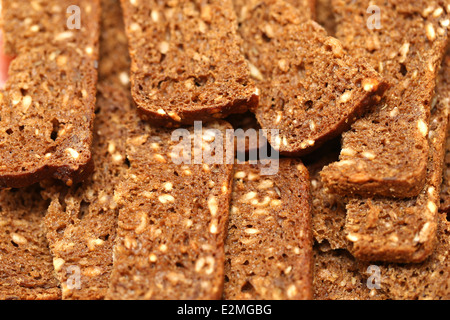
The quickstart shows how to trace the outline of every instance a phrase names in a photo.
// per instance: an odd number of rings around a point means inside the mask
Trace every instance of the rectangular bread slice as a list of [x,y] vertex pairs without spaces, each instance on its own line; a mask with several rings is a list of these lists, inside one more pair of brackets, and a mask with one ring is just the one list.
[[347,206],[347,215],[346,228],[347,238],[352,242],[350,250],[354,256],[362,260],[397,262],[420,262],[426,259],[433,251],[436,243],[437,217],[440,200],[439,196],[442,176],[448,120],[450,95],[450,83],[448,76],[450,69],[450,56],[447,56],[437,81],[436,99],[434,100],[431,112],[431,119],[427,136],[429,141],[429,153],[426,184],[420,194],[416,197],[406,199],[376,198],[355,198],[350,200]]
[[224,244],[230,199],[233,163],[220,158],[189,164],[187,155],[194,154],[203,149],[203,155],[217,151],[216,156],[225,141],[219,138],[232,127],[224,121],[209,122],[200,133],[192,127],[185,128],[174,131],[166,128],[154,127],[130,114],[127,142],[127,155],[130,165],[125,177],[116,190],[114,197],[119,209],[117,237],[114,249],[114,263],[107,299],[134,300],[147,299],[196,300],[219,299],[222,294],[224,275]]
[[[118,212],[117,205],[114,200],[114,190],[128,167],[126,162],[125,143],[123,136],[127,133],[122,121],[126,113],[130,108],[129,96],[125,88],[106,86],[100,85],[97,106],[98,111],[95,122],[95,133],[92,154],[96,169],[93,175],[83,182],[70,188],[58,187],[51,185],[46,188],[46,195],[52,200],[45,217],[48,241],[54,258],[56,271],[62,290],[62,299],[99,300],[105,297],[108,287],[113,264],[113,246],[115,242]],[[79,286],[74,286],[73,280],[75,275],[79,275]]]
[[[125,142],[126,128],[123,119],[131,109],[129,87],[120,83],[120,73],[129,74],[127,43],[121,40],[126,38],[119,0],[102,0],[102,26],[100,47],[99,76],[98,91],[92,151],[92,156],[96,169],[93,175],[86,179],[83,184],[67,188],[51,184],[47,185],[46,194],[52,201],[45,217],[47,236],[57,268],[56,272],[61,285],[63,299],[96,300],[105,298],[113,265],[113,248],[116,233],[118,212],[117,205],[114,201],[114,190],[128,167],[126,161]],[[109,51],[112,47],[115,52],[123,52],[125,55],[113,55]],[[78,283],[73,283],[74,276],[79,276]],[[116,66],[114,73],[108,66]]]
[[[100,9],[98,0],[69,0],[40,2],[24,0],[4,0],[2,13],[5,50],[10,54],[16,56],[9,67],[9,78],[0,94],[0,187],[23,187],[48,178],[54,178],[62,180],[69,185],[81,180],[92,171],[91,154],[92,132],[95,104],[97,73],[95,66],[98,55],[98,37]],[[79,29],[69,29],[70,16],[66,12],[70,6],[76,6],[82,19]]]
[[46,237],[46,228],[43,220],[49,203],[40,196],[41,189],[37,185],[22,189],[0,190],[0,300],[51,300],[60,299],[61,291],[54,270],[52,257]]
[[227,238],[225,246],[226,257],[225,272],[225,281],[223,298],[227,300],[289,300],[312,299],[312,250],[311,219],[309,185],[309,176],[307,170],[299,160],[291,159],[280,159],[278,173],[265,176],[261,175],[260,166],[247,163],[236,165],[235,171]]
[[258,97],[249,75],[249,69],[240,51],[240,40],[237,34],[237,23],[231,0],[212,0],[207,2],[200,0],[179,0],[164,2],[153,0],[148,1],[138,0],[122,0],[124,15],[132,62],[131,73],[132,93],[142,118],[155,124],[173,127],[183,124],[192,124],[197,120],[208,121],[219,118],[223,118],[232,113],[244,113],[248,107],[257,103]]
[[374,69],[363,61],[354,59],[347,54],[338,40],[327,35],[326,31],[309,17],[306,10],[302,12],[283,0],[234,0],[235,9],[239,15],[239,33],[243,39],[243,51],[251,66],[251,73],[260,92],[260,102],[257,108],[252,109],[262,129],[279,129],[279,135],[275,137],[268,134],[269,143],[282,154],[289,156],[299,156],[310,152],[332,138],[339,135],[365,111],[367,107],[379,99],[387,87],[385,83]]
[[[333,5],[338,23],[337,36],[352,56],[365,58],[375,68],[393,85],[383,100],[362,118],[353,124],[351,130],[343,134],[343,140],[340,161],[331,164],[323,170],[322,175],[324,182],[332,191],[343,195],[378,196],[405,198],[416,196],[421,192],[425,183],[429,148],[427,140],[431,105],[434,93],[436,76],[445,51],[448,37],[448,24],[450,17],[448,2],[439,0],[417,2],[413,1],[403,1],[365,0],[356,2],[351,0],[334,0]],[[377,13],[381,17],[380,28],[377,27]],[[374,14],[365,13],[371,4]]]

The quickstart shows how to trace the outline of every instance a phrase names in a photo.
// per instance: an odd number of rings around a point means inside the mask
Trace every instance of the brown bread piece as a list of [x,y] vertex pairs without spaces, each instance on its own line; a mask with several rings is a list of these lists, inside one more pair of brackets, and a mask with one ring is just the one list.
[[338,158],[340,148],[339,144],[332,141],[321,148],[311,155],[312,160],[306,159],[305,164],[307,166],[310,176],[312,207],[312,228],[314,240],[319,244],[328,244],[331,249],[347,249],[350,242],[346,239],[344,230],[346,218],[346,203],[344,198],[331,192],[324,186],[320,176],[320,172],[324,166],[334,161]]
[[[224,277],[224,244],[230,199],[233,162],[229,164],[207,164],[206,157],[201,164],[179,163],[180,147],[178,139],[173,139],[172,130],[150,126],[132,113],[128,119],[129,129],[127,141],[127,156],[130,163],[130,168],[121,184],[116,188],[115,199],[119,206],[119,217],[116,244],[114,250],[114,264],[107,299],[199,299],[220,299],[222,292]],[[231,126],[223,121],[209,123],[198,138],[202,145],[196,145],[192,155],[197,150],[213,148],[213,142],[219,148],[223,145],[219,140],[220,135],[210,135],[210,129],[215,129],[217,134],[225,134],[225,130],[231,130]],[[182,129],[185,135],[183,142],[192,144],[194,133],[191,127]],[[191,152],[190,146],[185,146],[183,153]],[[216,161],[225,161],[221,157]]]
[[225,271],[224,300],[247,300],[312,299],[312,247],[309,184],[309,176],[307,170],[299,160],[291,159],[280,159],[278,174],[263,176],[260,171],[260,166],[247,163],[236,165],[228,229],[228,234],[225,246],[226,258]]
[[54,273],[53,261],[47,242],[45,225],[43,219],[48,205],[48,201],[43,200],[38,185],[22,189],[0,190],[0,300],[20,299],[25,300],[52,300],[59,299],[61,295],[58,281]]
[[[449,254],[450,240],[450,225],[447,214],[440,214],[438,218],[439,222],[438,233],[438,240],[436,248],[432,255],[422,263],[418,264],[401,264],[387,263],[379,264],[381,278],[380,285],[380,292],[389,299],[394,300],[450,300],[450,258]],[[367,269],[367,265],[363,263],[360,267],[360,273],[366,278],[369,276],[363,271]]]
[[420,194],[416,197],[407,199],[373,198],[354,198],[347,204],[347,214],[346,229],[347,237],[352,243],[350,250],[354,256],[361,260],[399,262],[420,262],[426,259],[433,251],[436,243],[437,215],[440,202],[439,198],[447,133],[450,93],[450,82],[447,75],[450,71],[450,55],[448,55],[437,82],[436,99],[434,99],[429,128],[428,137],[430,147],[426,183]]
[[387,298],[381,290],[369,289],[367,283],[367,279],[360,271],[368,268],[361,269],[361,265],[347,250],[331,250],[325,243],[314,247],[314,300],[384,300]]
[[[427,140],[430,112],[435,86],[435,80],[445,49],[448,37],[449,8],[440,0],[419,3],[422,7],[418,6],[416,1],[403,1],[396,7],[398,1],[366,0],[356,2],[351,0],[333,0],[338,25],[337,36],[342,42],[349,53],[356,57],[363,57],[393,85],[384,98],[365,116],[353,124],[351,130],[343,134],[343,142],[340,160],[323,169],[322,176],[325,183],[332,191],[343,195],[380,196],[404,198],[416,196],[421,192],[425,183],[429,148]],[[381,9],[381,29],[370,29],[365,25],[372,15],[366,13],[369,4],[376,5]],[[429,14],[424,12],[431,7]]]
[[[92,140],[92,127],[94,115],[97,74],[95,66],[98,55],[98,37],[100,8],[99,1],[77,0],[49,1],[43,2],[23,0],[4,0],[2,11],[3,27],[6,53],[16,56],[9,67],[9,76],[4,89],[0,94],[0,187],[23,187],[48,178],[59,179],[70,185],[88,175],[92,169],[90,149]],[[77,5],[80,9],[83,21],[80,29],[68,30],[66,11],[70,5]]]
[[380,98],[386,88],[386,84],[372,67],[362,61],[354,59],[346,54],[338,40],[327,36],[326,31],[309,17],[306,11],[300,11],[284,1],[278,0],[234,0],[235,9],[238,13],[240,25],[238,30],[243,40],[243,51],[251,66],[251,73],[260,91],[260,105],[252,110],[263,129],[279,129],[279,137],[268,136],[269,143],[283,155],[298,156],[310,152],[328,140],[339,135],[366,110],[369,105]]
[[[128,167],[126,163],[125,142],[126,129],[122,120],[131,109],[128,87],[122,85],[120,81],[122,73],[128,74],[129,70],[127,46],[124,29],[119,0],[102,0],[102,27],[100,48],[101,56],[99,63],[99,93],[97,98],[92,155],[96,170],[83,184],[74,186],[69,189],[55,185],[47,186],[46,195],[52,200],[45,219],[48,231],[47,236],[57,268],[56,272],[62,288],[62,299],[96,300],[105,298],[113,263],[113,248],[117,225],[117,206],[113,199],[115,187]],[[125,55],[114,55],[110,51],[113,47],[115,52],[121,52]],[[109,66],[116,66],[115,70],[111,70]]]
[[[97,106],[98,111],[95,122],[95,131],[92,156],[96,166],[95,172],[83,184],[74,186],[69,189],[49,187],[46,192],[50,192],[52,201],[45,218],[46,224],[48,230],[47,235],[54,258],[57,263],[56,272],[61,283],[62,299],[98,300],[105,297],[113,264],[113,247],[116,233],[118,212],[117,205],[114,200],[114,190],[128,167],[126,163],[125,142],[123,138],[126,133],[122,120],[130,106],[129,97],[125,89],[100,85]],[[79,287],[74,287],[75,271],[79,274]]]
[[149,1],[135,0],[122,0],[127,33],[132,61],[131,72],[132,93],[142,118],[153,123],[170,127],[182,124],[192,124],[197,120],[207,121],[228,116],[233,113],[244,113],[248,106],[257,104],[258,100],[256,89],[250,80],[249,69],[239,49],[240,41],[236,32],[237,27],[235,14],[233,10],[231,0],[211,0],[206,2],[201,0],[179,0],[164,2],[153,0]]

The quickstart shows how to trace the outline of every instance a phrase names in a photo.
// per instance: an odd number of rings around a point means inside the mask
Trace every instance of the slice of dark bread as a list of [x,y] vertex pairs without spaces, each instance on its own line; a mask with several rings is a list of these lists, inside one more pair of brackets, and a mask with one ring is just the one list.
[[[94,173],[82,183],[69,188],[50,186],[46,191],[52,200],[45,218],[47,229],[47,236],[54,258],[58,263],[57,274],[61,283],[62,299],[98,300],[105,297],[108,287],[113,264],[113,246],[115,242],[118,212],[117,205],[114,200],[114,190],[128,167],[126,162],[125,141],[126,130],[122,120],[126,113],[130,108],[129,96],[125,88],[115,87],[99,84],[99,91],[95,124],[95,131],[92,154],[96,169]],[[72,281],[76,271],[79,275],[80,287],[74,287]],[[102,0],[110,3],[115,1]]]
[[192,124],[197,120],[208,121],[225,117],[233,113],[244,113],[248,107],[257,104],[258,100],[256,89],[250,79],[249,69],[239,49],[240,41],[236,31],[237,27],[236,17],[230,0],[178,0],[166,2],[157,1],[123,0],[124,16],[132,61],[131,73],[132,93],[142,118],[155,124],[171,127],[183,124]]
[[[340,160],[323,169],[322,175],[324,182],[332,191],[345,195],[356,194],[362,196],[380,196],[404,198],[417,196],[425,185],[429,149],[427,138],[429,130],[429,120],[437,73],[444,54],[448,36],[448,22],[450,18],[450,12],[444,1],[403,1],[365,0],[357,2],[350,0],[333,0],[338,25],[337,36],[342,42],[349,53],[356,57],[363,57],[393,85],[383,99],[365,116],[353,124],[351,130],[343,134],[343,142]],[[367,25],[373,17],[365,12],[371,4],[380,8],[381,29],[370,29]]]
[[[224,245],[230,200],[233,163],[229,164],[222,159],[208,163],[204,160],[201,164],[181,162],[179,156],[190,152],[193,140],[194,146],[193,154],[199,150],[212,151],[213,144],[220,147],[225,140],[220,140],[220,136],[225,134],[225,130],[231,130],[231,125],[223,121],[208,123],[199,135],[191,127],[180,129],[183,133],[183,148],[179,144],[179,140],[174,138],[170,129],[150,126],[134,114],[130,114],[127,141],[127,155],[130,165],[125,177],[116,190],[115,199],[119,209],[119,214],[116,244],[114,250],[114,264],[107,299],[183,299],[190,300],[219,299],[222,294],[224,275]],[[216,164],[221,160],[225,164]],[[196,145],[195,138],[200,144]]]
[[0,300],[18,299],[25,300],[53,300],[61,298],[61,292],[58,281],[54,272],[53,260],[46,238],[46,230],[43,218],[49,203],[40,196],[41,189],[37,185],[22,189],[0,190]]
[[[96,171],[82,183],[69,188],[47,183],[46,194],[52,201],[45,218],[48,239],[52,253],[58,267],[56,271],[61,284],[62,299],[96,300],[105,298],[113,265],[113,248],[116,233],[118,212],[117,205],[114,201],[114,190],[127,169],[125,146],[126,127],[123,120],[131,108],[128,83],[122,84],[120,74],[129,74],[129,63],[124,26],[122,22],[122,13],[119,0],[102,0],[102,23],[100,48],[99,75],[98,91],[92,150],[92,158],[95,164]],[[114,55],[108,51],[113,48],[124,55]],[[73,283],[74,276],[79,276],[78,283]],[[116,66],[113,72],[109,66]]]
[[430,144],[426,183],[421,192],[417,197],[407,199],[375,198],[355,198],[350,200],[347,206],[347,216],[346,227],[347,239],[352,242],[350,250],[356,257],[362,260],[397,262],[421,262],[432,254],[436,243],[437,217],[440,200],[439,196],[442,176],[448,122],[450,94],[450,82],[447,75],[450,71],[450,57],[448,55],[438,78],[436,94],[431,112],[431,119],[427,136]]
[[[16,1],[4,0],[2,14],[5,48],[7,52],[16,56],[9,67],[9,77],[0,96],[0,187],[23,187],[48,178],[54,178],[62,180],[69,185],[81,180],[92,171],[92,167],[90,150],[92,141],[92,127],[94,115],[97,74],[95,66],[98,55],[98,37],[100,8],[99,1],[77,0],[50,1],[42,2],[23,0]],[[78,5],[83,21],[80,29],[67,29],[68,19],[67,8],[72,5]]]
[[234,0],[235,9],[239,15],[240,26],[238,30],[243,40],[243,51],[251,66],[251,73],[260,91],[260,102],[258,107],[252,109],[262,129],[279,129],[279,135],[275,137],[268,134],[268,142],[283,155],[298,156],[310,152],[332,138],[340,134],[365,111],[368,106],[379,100],[387,86],[375,70],[363,61],[354,59],[347,54],[338,40],[327,35],[326,31],[309,17],[306,10],[302,12],[283,0]]
[[227,300],[247,300],[312,299],[312,248],[309,179],[308,171],[299,160],[291,159],[280,159],[278,174],[262,176],[258,164],[253,165],[248,163],[235,165],[235,171],[227,238],[225,246],[226,257],[224,293],[223,298]]

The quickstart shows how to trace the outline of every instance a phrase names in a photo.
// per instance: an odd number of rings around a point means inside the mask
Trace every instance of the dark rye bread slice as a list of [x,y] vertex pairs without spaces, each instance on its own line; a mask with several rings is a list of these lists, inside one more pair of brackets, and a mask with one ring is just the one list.
[[[333,4],[337,21],[337,36],[349,53],[356,57],[363,57],[387,79],[392,86],[383,99],[365,116],[353,124],[351,130],[343,134],[342,150],[339,161],[330,165],[323,170],[322,176],[326,185],[336,193],[344,195],[356,194],[363,196],[411,197],[420,194],[425,182],[429,147],[427,141],[430,111],[435,87],[435,80],[445,49],[448,37],[449,9],[442,1],[430,1],[418,3],[414,1],[399,1],[367,0],[356,2],[349,0],[334,0]],[[366,25],[370,15],[365,12],[370,5],[377,5],[381,11],[381,29],[369,29]]]
[[[71,0],[38,2],[25,0],[15,1],[2,1],[3,6],[2,13],[5,49],[8,53],[16,56],[9,67],[9,76],[4,89],[0,94],[0,187],[23,187],[48,178],[57,178],[70,185],[76,181],[81,180],[92,171],[90,148],[92,140],[92,126],[94,114],[97,73],[95,65],[98,54],[98,23],[100,12],[99,1]],[[68,30],[67,25],[68,15],[65,10],[71,5],[79,5],[83,21],[80,29]]]
[[132,94],[142,118],[155,124],[171,127],[183,124],[191,124],[197,120],[207,121],[228,116],[233,113],[242,113],[258,102],[257,91],[250,79],[249,69],[239,49],[240,41],[236,31],[237,27],[236,17],[230,0],[185,0],[165,1],[122,0],[124,15],[132,62],[131,71]]
[[396,262],[420,262],[426,259],[433,251],[436,243],[437,217],[440,200],[439,196],[442,176],[448,122],[450,89],[450,83],[447,78],[450,67],[450,56],[448,56],[443,66],[437,82],[436,98],[431,111],[431,119],[427,136],[429,141],[429,153],[426,183],[420,194],[416,197],[406,199],[378,198],[355,198],[350,200],[347,206],[347,216],[346,227],[347,239],[352,242],[350,250],[355,257],[362,260]]
[[[102,0],[102,26],[100,40],[99,78],[92,155],[96,170],[83,184],[68,188],[52,185],[47,186],[46,194],[52,200],[45,218],[47,229],[47,237],[55,260],[62,291],[62,299],[96,300],[105,298],[113,263],[113,248],[116,233],[118,212],[117,205],[114,201],[114,190],[128,167],[126,162],[125,143],[126,128],[123,119],[131,109],[128,84],[122,84],[120,74],[129,74],[128,54],[124,26],[122,22],[122,13],[119,0]],[[73,279],[76,271],[79,276],[79,287],[74,286]],[[114,53],[124,53],[115,55],[109,51],[113,49]],[[110,66],[117,66],[113,71]]]
[[5,189],[0,191],[0,300],[20,299],[25,300],[51,300],[60,299],[61,293],[58,281],[54,273],[53,260],[47,242],[45,225],[43,220],[48,206],[48,201],[43,200],[40,194],[41,190],[37,185],[22,189]]
[[305,164],[310,174],[310,178],[312,225],[313,237],[316,243],[329,245],[331,249],[347,249],[350,242],[346,239],[344,230],[346,218],[346,202],[344,198],[331,192],[328,188],[324,186],[320,176],[320,172],[324,166],[336,160],[339,154],[340,146],[336,141],[331,141],[315,152],[305,158]]
[[[123,122],[123,118],[130,109],[129,97],[125,88],[104,86],[100,85],[97,106],[98,111],[95,122],[95,133],[92,154],[96,169],[94,173],[81,184],[74,186],[69,189],[63,188],[48,187],[46,191],[52,200],[45,218],[47,229],[47,236],[54,259],[56,271],[61,284],[62,294],[62,299],[96,300],[105,298],[113,265],[113,248],[116,233],[118,212],[117,205],[114,200],[114,190],[127,168],[124,136],[126,132]],[[79,287],[74,287],[73,279],[76,272],[79,276]],[[115,1],[103,0],[110,3]]]
[[214,151],[221,157],[198,163],[179,163],[181,153],[188,154],[194,144],[193,154],[204,148],[204,155],[216,148],[223,147],[223,142],[220,138],[231,126],[224,121],[212,122],[205,126],[202,133],[194,132],[192,127],[181,129],[174,134],[180,133],[184,134],[182,143],[175,139],[171,129],[150,126],[142,120],[138,121],[136,114],[131,114],[128,120],[127,155],[131,167],[115,193],[115,200],[118,204],[119,214],[117,236],[114,251],[114,264],[107,299],[155,299],[190,300],[219,299],[222,294],[224,275],[224,245],[231,192],[233,161],[225,161],[219,153],[219,148]]
[[224,300],[285,300],[312,299],[312,252],[311,215],[308,172],[300,160],[292,159],[280,159],[278,172],[273,175],[262,175],[259,164],[236,164],[227,237],[225,245],[226,258],[225,269]]
[[269,143],[283,155],[298,156],[310,152],[328,140],[339,135],[366,110],[369,105],[380,98],[386,88],[386,84],[372,67],[362,61],[353,59],[346,53],[337,39],[327,36],[326,31],[309,17],[306,12],[299,10],[282,0],[234,0],[235,8],[239,15],[239,32],[243,40],[243,51],[250,64],[251,73],[260,91],[260,102],[258,107],[252,109],[262,129],[279,129],[278,137],[267,133]]
[[367,271],[367,265],[365,269],[361,269],[361,263],[357,260],[346,250],[333,250],[325,243],[323,244],[314,246],[314,300],[386,300],[386,295],[380,290],[370,289],[367,284],[367,277],[360,270]]
[[[379,264],[381,278],[379,291],[390,300],[450,300],[450,258],[449,254],[450,242],[450,225],[447,214],[439,214],[438,221],[438,240],[435,250],[431,256],[423,262],[419,264],[403,264],[385,263]],[[365,279],[369,276],[365,271],[367,268],[367,264],[360,264],[360,273]]]

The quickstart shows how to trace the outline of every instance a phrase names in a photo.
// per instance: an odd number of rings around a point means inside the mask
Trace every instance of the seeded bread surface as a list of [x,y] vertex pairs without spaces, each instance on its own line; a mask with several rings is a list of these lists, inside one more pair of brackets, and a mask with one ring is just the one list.
[[0,300],[53,300],[60,299],[61,293],[58,281],[54,272],[53,261],[46,237],[46,228],[43,220],[48,206],[48,201],[43,200],[40,194],[41,190],[37,185],[22,189],[5,189],[0,191]]
[[225,117],[233,113],[244,113],[248,106],[256,104],[258,100],[256,89],[250,80],[249,69],[239,49],[240,41],[236,31],[237,27],[236,16],[233,10],[231,0],[179,0],[163,3],[159,1],[123,0],[124,16],[132,61],[131,74],[132,90],[133,96],[143,119],[152,123],[169,127],[190,124],[197,120],[208,121]]
[[261,175],[259,165],[243,164],[236,164],[227,239],[225,247],[226,253],[224,299],[233,300],[312,299],[312,247],[309,184],[309,176],[307,170],[299,160],[289,159],[281,159],[279,163],[279,170],[277,174],[265,176]]
[[[233,164],[182,163],[178,164],[182,153],[177,139],[172,140],[172,130],[150,126],[146,123],[138,120],[136,115],[131,115],[127,143],[127,156],[131,166],[125,178],[116,190],[115,197],[119,207],[119,217],[116,244],[114,250],[114,262],[108,299],[182,299],[192,300],[219,299],[222,294],[224,275],[224,244],[231,191],[231,184]],[[198,138],[202,145],[195,145],[191,155],[200,149],[211,150],[216,142],[220,147],[219,137],[232,127],[223,121],[209,123]],[[194,139],[193,127],[183,129],[186,134],[185,139],[191,146]],[[190,146],[183,145],[184,153],[191,152]]]
[[[48,231],[47,235],[54,258],[57,263],[56,271],[61,282],[62,294],[63,299],[97,300],[105,297],[108,288],[113,262],[113,246],[115,242],[118,212],[117,205],[114,200],[114,189],[121,179],[122,175],[128,167],[126,163],[125,144],[123,137],[126,133],[122,120],[130,106],[129,97],[124,89],[100,85],[97,106],[98,113],[95,122],[95,133],[93,147],[93,157],[96,167],[96,171],[83,184],[75,186],[67,190],[63,188],[53,188],[52,195],[52,201],[45,218]],[[80,274],[80,288],[75,288],[70,286],[75,270]]]
[[358,258],[362,260],[397,262],[421,262],[433,253],[436,244],[437,220],[438,209],[440,204],[439,198],[447,133],[450,87],[448,76],[450,69],[450,60],[448,55],[437,81],[436,99],[432,110],[428,136],[430,147],[427,174],[427,181],[419,196],[408,199],[370,198],[354,198],[347,204],[347,214],[346,229],[347,237],[352,243],[350,251]]
[[[98,37],[100,8],[98,0],[92,1],[81,0],[77,1],[50,1],[42,2],[21,0],[13,1],[3,1],[2,18],[6,53],[16,56],[9,67],[9,77],[0,95],[1,106],[0,111],[0,187],[23,187],[48,178],[54,178],[62,180],[69,185],[82,180],[92,171],[90,148],[92,141],[92,127],[94,115],[97,74],[95,63],[98,57]],[[80,29],[68,30],[66,11],[70,5],[78,5],[83,21]]]
[[[385,96],[367,115],[355,122],[350,130],[343,134],[343,144],[339,162],[331,164],[323,170],[322,175],[324,182],[332,191],[343,195],[380,196],[404,198],[417,196],[423,189],[426,179],[429,146],[427,141],[431,106],[433,98],[437,73],[444,54],[448,36],[448,23],[450,16],[450,9],[445,1],[373,1],[334,0],[333,5],[337,21],[337,36],[351,55],[365,58],[392,86]],[[371,29],[366,26],[371,15],[365,12],[370,5],[377,5],[381,12],[381,29]]]
[[243,51],[250,64],[251,73],[260,91],[260,103],[257,108],[252,109],[262,129],[279,129],[279,136],[273,137],[268,133],[268,140],[274,148],[279,149],[281,154],[289,156],[298,156],[310,152],[325,142],[337,136],[348,128],[350,124],[358,118],[374,100],[378,100],[386,88],[386,84],[372,67],[362,61],[356,60],[347,55],[339,41],[327,35],[326,31],[309,17],[306,11],[300,11],[284,1],[272,0],[234,0],[235,9],[239,16],[239,32],[243,40]]
[[[125,142],[126,128],[122,120],[131,109],[128,82],[122,83],[123,74],[129,74],[129,57],[119,0],[102,0],[102,29],[100,37],[100,46],[101,58],[99,62],[99,78],[92,155],[96,170],[84,183],[69,188],[52,183],[47,185],[46,194],[52,201],[45,218],[47,229],[47,236],[57,268],[56,272],[62,288],[62,299],[96,300],[105,298],[113,263],[113,248],[117,225],[117,205],[114,201],[114,189],[121,179],[123,174],[128,167],[126,163]],[[75,275],[79,276],[79,288],[73,281]],[[122,51],[123,55],[112,54]]]

